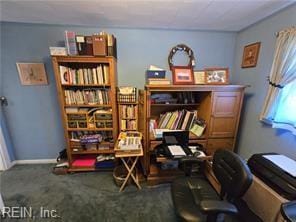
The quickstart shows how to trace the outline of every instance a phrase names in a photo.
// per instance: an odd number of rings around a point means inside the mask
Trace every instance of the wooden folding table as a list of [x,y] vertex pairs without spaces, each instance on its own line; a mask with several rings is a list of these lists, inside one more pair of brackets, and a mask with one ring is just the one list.
[[143,156],[143,150],[141,147],[140,149],[131,151],[132,152],[126,151],[121,151],[115,148],[115,157],[121,159],[124,165],[128,172],[128,173],[122,185],[121,186],[119,191],[121,192],[123,190],[127,183],[130,176],[140,190],[141,188],[141,186],[140,186],[136,168],[136,165],[140,157]]

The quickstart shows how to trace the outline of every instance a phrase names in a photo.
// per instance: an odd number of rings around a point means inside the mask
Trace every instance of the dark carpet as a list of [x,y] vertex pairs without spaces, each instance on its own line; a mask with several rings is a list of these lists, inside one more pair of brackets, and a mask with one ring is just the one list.
[[[53,165],[17,165],[2,173],[0,178],[1,192],[5,205],[9,206],[32,207],[34,218],[18,219],[0,219],[2,221],[66,221],[77,222],[106,221],[110,222],[131,221],[151,221],[155,222],[160,221],[177,221],[173,208],[170,191],[170,185],[166,185],[150,188],[142,184],[142,190],[139,190],[133,185],[128,186],[123,192],[119,193],[119,188],[115,185],[111,172],[101,172],[79,173],[64,175],[54,175],[51,171]],[[60,218],[52,218],[48,219],[40,218],[40,207],[51,210],[56,210]]]

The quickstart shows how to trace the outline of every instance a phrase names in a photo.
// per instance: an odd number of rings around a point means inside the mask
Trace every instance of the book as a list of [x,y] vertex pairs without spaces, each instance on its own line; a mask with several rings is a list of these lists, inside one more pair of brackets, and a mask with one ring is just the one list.
[[105,65],[103,66],[104,80],[103,84],[109,84],[109,74],[110,76],[109,71],[109,66]]
[[96,160],[95,158],[87,157],[82,157],[78,159],[77,159],[72,162],[72,166],[75,167],[91,167],[95,165]]
[[95,34],[92,36],[93,48],[93,55],[98,56],[106,56],[107,54],[107,47],[106,36],[104,35],[99,35]]
[[78,54],[76,44],[75,36],[76,36],[75,32],[71,31],[67,31],[66,29],[65,34],[65,47],[66,45],[68,55],[76,55]]
[[189,116],[186,126],[185,125],[185,130],[190,130],[194,117],[194,113],[190,112],[189,115]]
[[190,133],[191,132],[197,136],[199,137],[203,134],[205,127],[206,126],[201,126],[197,124],[193,124],[192,128],[190,129]]
[[77,51],[79,55],[86,55],[86,48],[85,37],[81,35],[76,35],[75,37],[76,41]]
[[85,51],[87,56],[88,55],[93,55],[93,41],[92,36],[85,36],[86,47]]
[[109,34],[107,34],[107,52],[108,56],[115,56],[113,57],[117,58],[116,40],[117,39],[113,36],[115,35]]
[[171,83],[172,82],[168,79],[161,79],[151,78],[149,79],[148,80],[148,84],[151,85],[170,85]]
[[61,79],[61,84],[70,84],[70,79],[69,68],[64,66],[59,66]]
[[190,114],[187,110],[186,113],[181,129],[184,130],[185,130],[187,124]]

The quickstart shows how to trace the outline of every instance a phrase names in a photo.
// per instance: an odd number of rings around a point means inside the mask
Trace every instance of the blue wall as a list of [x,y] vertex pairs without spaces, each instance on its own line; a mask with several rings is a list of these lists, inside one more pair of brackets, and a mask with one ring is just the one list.
[[[252,85],[247,90],[246,98],[242,115],[242,120],[240,126],[240,135],[238,141],[238,150],[241,155],[247,158],[253,153],[264,152],[277,152],[285,154],[290,157],[296,159],[296,136],[294,136],[288,131],[273,129],[267,125],[263,124],[259,121],[259,117],[264,99],[267,92],[268,86],[266,78],[269,74],[271,68],[276,39],[275,33],[285,28],[296,24],[296,4],[240,32],[237,36],[234,67],[233,82],[236,83]],[[241,68],[241,60],[244,46],[250,43],[259,42],[261,42],[261,47],[257,67],[244,69]]]
[[[2,66],[1,71],[2,79],[1,77],[2,92],[8,98],[10,105],[4,109],[8,127],[11,134],[16,159],[32,159],[55,158],[57,154],[64,146],[64,142],[63,133],[57,98],[54,76],[48,50],[49,46],[63,46],[64,30],[72,30],[82,34],[91,34],[102,30],[99,28],[79,27],[14,23],[1,23],[1,62]],[[139,88],[143,88],[145,82],[144,73],[150,64],[155,64],[168,70],[167,58],[170,48],[179,43],[184,43],[188,45],[193,49],[197,62],[196,69],[201,69],[205,67],[217,66],[228,67],[232,68],[235,46],[236,33],[228,32],[219,32],[156,30],[132,29],[104,29],[108,32],[114,33],[118,40],[118,73],[119,85],[133,85]],[[49,80],[49,85],[45,86],[21,86],[16,67],[16,62],[44,62]]]

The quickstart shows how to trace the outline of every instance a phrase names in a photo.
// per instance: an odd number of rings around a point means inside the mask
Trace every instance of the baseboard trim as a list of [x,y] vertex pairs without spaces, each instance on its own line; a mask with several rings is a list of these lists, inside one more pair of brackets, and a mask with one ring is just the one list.
[[56,163],[56,159],[36,159],[32,160],[15,160],[13,161],[13,165],[28,164],[45,164]]

